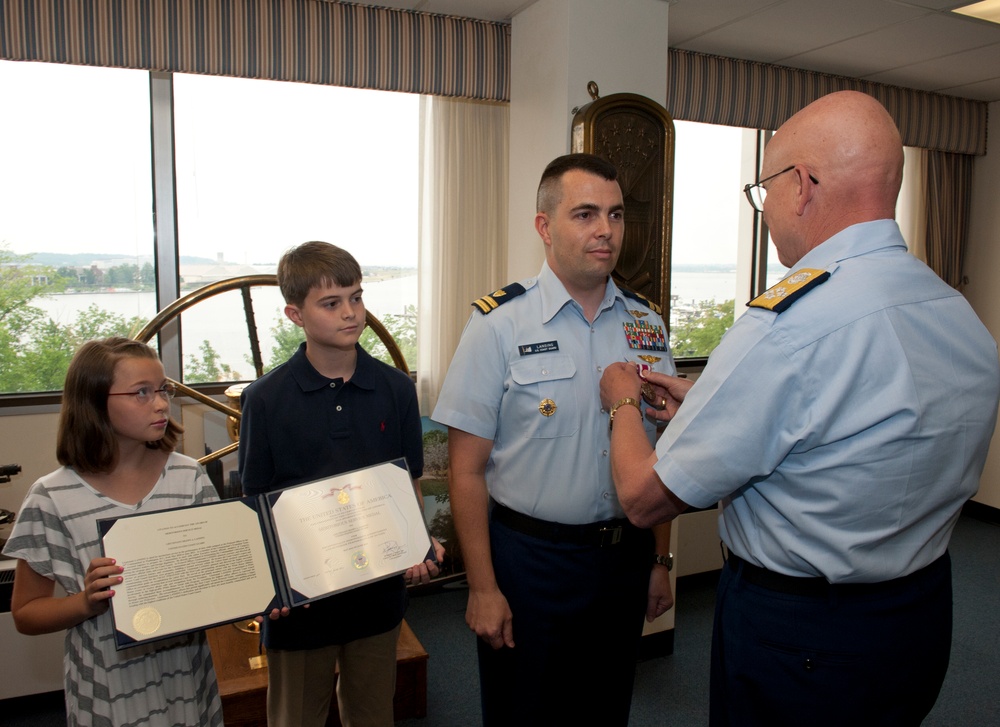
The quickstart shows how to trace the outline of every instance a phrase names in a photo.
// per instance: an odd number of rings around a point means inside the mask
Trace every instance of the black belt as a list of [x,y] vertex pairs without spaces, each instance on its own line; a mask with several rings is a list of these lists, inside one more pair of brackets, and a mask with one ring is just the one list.
[[907,585],[925,575],[930,575],[930,571],[947,557],[947,554],[922,569],[895,579],[873,583],[854,583],[834,584],[821,577],[795,577],[768,570],[748,562],[730,551],[727,560],[728,567],[735,573],[742,571],[742,579],[751,584],[777,592],[793,595],[817,597],[825,597],[833,594],[848,595],[869,595],[887,591]]
[[495,501],[492,510],[492,519],[514,530],[527,535],[555,542],[602,547],[616,546],[625,535],[636,529],[626,518],[615,519],[585,524],[568,524],[545,521],[513,510]]

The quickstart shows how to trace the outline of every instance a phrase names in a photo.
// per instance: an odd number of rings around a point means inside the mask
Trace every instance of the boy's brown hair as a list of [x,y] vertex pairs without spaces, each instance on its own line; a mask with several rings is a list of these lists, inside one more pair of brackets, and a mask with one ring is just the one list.
[[362,271],[356,260],[349,252],[329,243],[320,241],[308,241],[286,251],[279,261],[276,275],[278,284],[286,304],[298,306],[302,306],[310,290],[322,284],[346,287],[357,284],[362,280]]
[[[118,362],[127,358],[144,358],[158,360],[157,352],[145,343],[122,337],[112,337],[86,342],[74,355],[67,372],[62,399],[57,439],[57,458],[60,464],[73,467],[76,471],[86,473],[109,473],[118,463],[118,440],[110,421],[108,410],[108,397]],[[164,435],[161,439],[145,443],[148,448],[170,452],[174,449],[184,429],[170,418]]]

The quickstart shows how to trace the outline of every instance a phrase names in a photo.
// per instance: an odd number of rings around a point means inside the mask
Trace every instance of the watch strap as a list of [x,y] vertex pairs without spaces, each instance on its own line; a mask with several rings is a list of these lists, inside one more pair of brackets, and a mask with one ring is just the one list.
[[673,553],[668,553],[667,555],[655,554],[654,552],[654,564],[661,565],[667,567],[668,571],[673,569]]

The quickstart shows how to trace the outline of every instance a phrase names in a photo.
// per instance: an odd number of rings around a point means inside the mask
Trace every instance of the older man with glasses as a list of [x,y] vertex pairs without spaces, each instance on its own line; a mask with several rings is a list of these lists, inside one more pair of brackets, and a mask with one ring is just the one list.
[[[718,587],[712,654],[711,725],[918,725],[933,707],[947,669],[951,637],[951,572],[947,545],[964,502],[976,492],[997,417],[1000,377],[996,344],[964,298],[909,253],[893,216],[902,176],[902,141],[890,116],[875,99],[854,91],[821,97],[784,123],[766,148],[759,182],[743,188],[751,204],[764,216],[781,260],[793,272],[758,298],[728,332],[696,382],[655,374],[646,378],[669,404],[654,416],[672,421],[654,449],[642,435],[642,417],[619,412],[612,434],[612,470],[620,501],[631,520],[641,526],[668,521],[686,509],[722,503],[718,527],[728,555]],[[638,393],[641,383],[633,368],[619,364],[606,370],[601,385],[604,406]]]

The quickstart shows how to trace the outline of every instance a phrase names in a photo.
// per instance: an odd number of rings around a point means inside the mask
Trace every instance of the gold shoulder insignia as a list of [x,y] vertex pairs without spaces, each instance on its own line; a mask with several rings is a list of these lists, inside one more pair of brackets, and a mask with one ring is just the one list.
[[[619,288],[626,297],[637,301],[644,305],[658,315],[662,313],[662,309],[656,304],[640,294],[619,284]],[[629,311],[629,313],[636,317],[640,318],[645,315],[637,316],[635,311]]]
[[828,271],[816,269],[801,269],[794,272],[756,298],[747,303],[747,307],[758,307],[780,313],[790,307],[793,303],[812,289],[826,281],[831,276]]
[[490,294],[473,301],[472,305],[478,308],[483,315],[487,314],[504,303],[524,293],[526,289],[521,283],[513,283]]

